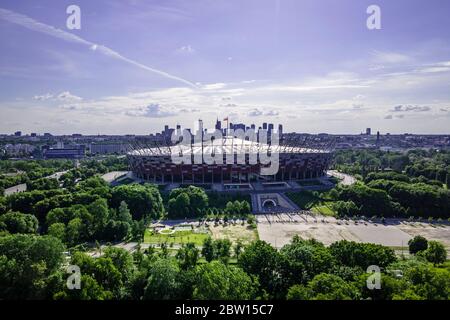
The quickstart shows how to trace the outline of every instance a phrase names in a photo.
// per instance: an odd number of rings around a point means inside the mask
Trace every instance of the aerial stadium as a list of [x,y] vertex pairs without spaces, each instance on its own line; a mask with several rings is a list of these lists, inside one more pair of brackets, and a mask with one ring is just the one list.
[[[130,168],[136,178],[155,183],[210,184],[250,183],[259,181],[268,182],[278,182],[319,178],[325,176],[332,156],[332,145],[317,145],[307,137],[303,139],[281,139],[280,144],[275,144],[251,141],[226,134],[222,139],[205,142],[191,142],[187,144],[161,145],[134,145],[127,155]],[[260,160],[260,154],[277,155],[277,169],[275,174],[261,174],[268,165]],[[207,160],[205,155],[211,156],[216,161],[212,162]],[[183,161],[173,161],[178,158]],[[259,161],[251,161],[255,158]]]

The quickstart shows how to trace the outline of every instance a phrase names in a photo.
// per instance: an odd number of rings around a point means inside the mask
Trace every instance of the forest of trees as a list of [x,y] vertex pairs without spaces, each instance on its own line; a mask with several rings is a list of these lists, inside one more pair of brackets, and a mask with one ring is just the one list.
[[[170,193],[161,194],[157,186],[149,184],[131,184],[112,187],[97,175],[123,165],[118,159],[108,162],[87,162],[80,168],[72,168],[65,162],[50,163],[48,168],[39,162],[2,164],[2,173],[18,170],[18,176],[26,175],[27,191],[0,198],[0,299],[300,299],[304,300],[319,299],[450,299],[450,265],[446,262],[447,254],[442,244],[419,237],[412,239],[409,244],[410,258],[398,258],[392,249],[380,245],[341,241],[326,246],[314,240],[302,240],[297,237],[279,250],[264,241],[255,241],[245,246],[239,241],[233,245],[229,240],[207,238],[200,249],[192,243],[183,244],[174,254],[166,245],[130,253],[122,249],[111,246],[101,249],[99,257],[94,258],[86,250],[86,245],[100,247],[99,242],[142,241],[146,227],[152,221],[162,218],[176,219],[245,216],[251,212],[248,196],[243,194],[221,196],[194,186],[173,189]],[[338,216],[425,217],[448,218],[450,210],[450,192],[445,184],[448,180],[448,157],[447,153],[410,152],[405,155],[356,151],[337,154],[336,165],[359,176],[359,182],[350,186],[337,186],[327,194]],[[378,266],[382,269],[381,290],[369,290],[365,284],[369,274],[365,271],[370,264]],[[81,290],[69,290],[66,285],[68,265],[80,266],[82,284]],[[65,168],[69,171],[59,180],[43,178],[49,174]],[[402,270],[401,277],[388,270]],[[347,165],[348,161],[355,161],[354,169]],[[377,158],[380,163],[369,160]]]
[[334,206],[339,215],[352,215],[377,216],[406,218],[413,217],[430,217],[444,219],[450,218],[450,152],[439,151],[412,150],[404,154],[376,151],[360,150],[356,151],[341,151],[336,154],[335,166],[345,172],[353,173],[360,177],[360,181],[352,186],[339,186],[332,193],[337,201]]
[[416,149],[418,150],[410,150],[405,153],[376,150],[342,150],[336,151],[333,164],[334,168],[346,173],[358,175],[365,179],[367,175],[373,172],[393,171],[399,173],[403,173],[410,178],[413,183],[419,182],[434,183],[439,182],[441,187],[444,184],[449,185],[450,179],[450,151],[446,150],[436,150],[432,149],[428,150]]
[[228,215],[233,216],[247,216],[251,211],[250,204],[245,200],[228,201],[224,208],[211,207],[208,196],[202,188],[192,186],[172,190],[166,199],[166,204],[157,186],[148,184],[133,184],[111,187],[97,175],[78,182],[75,186],[60,188],[56,180],[52,179],[41,178],[33,182],[33,188],[26,192],[18,193],[6,197],[0,197],[0,234],[17,233],[51,235],[59,239],[70,248],[87,242],[104,241],[118,241],[127,240],[142,241],[146,227],[151,221],[166,217],[173,219],[178,219]]
[[[444,264],[446,251],[440,243],[430,241],[409,259],[397,258],[392,249],[379,245],[340,241],[328,247],[314,240],[302,240],[295,236],[291,243],[278,250],[260,240],[233,250],[230,241],[207,239],[201,251],[191,244],[185,244],[174,257],[166,249],[138,251],[131,254],[121,248],[109,247],[104,249],[101,257],[94,258],[81,251],[73,251],[68,264],[80,267],[82,285],[80,289],[69,289],[66,284],[68,276],[64,262],[64,244],[57,238],[47,235],[40,236],[32,234],[12,234],[0,237],[0,298],[5,299],[81,299],[85,300],[128,299],[284,299],[356,300],[363,299],[450,299],[450,266]],[[369,290],[366,284],[367,278],[372,274],[365,271],[370,264],[381,267],[381,289]],[[229,262],[232,256],[236,258],[236,263]],[[397,270],[395,275],[388,270]],[[411,242],[411,248],[418,246]],[[402,276],[397,276],[400,269]]]

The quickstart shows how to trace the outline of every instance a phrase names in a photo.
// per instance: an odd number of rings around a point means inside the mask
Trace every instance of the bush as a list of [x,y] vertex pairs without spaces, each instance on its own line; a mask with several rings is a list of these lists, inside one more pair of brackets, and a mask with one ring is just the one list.
[[411,254],[415,254],[421,251],[423,251],[427,249],[428,247],[428,243],[427,239],[422,236],[418,235],[408,241],[409,251]]

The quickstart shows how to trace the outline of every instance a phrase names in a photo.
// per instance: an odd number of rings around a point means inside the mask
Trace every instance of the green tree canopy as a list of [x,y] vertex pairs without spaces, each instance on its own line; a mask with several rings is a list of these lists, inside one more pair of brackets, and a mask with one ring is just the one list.
[[0,217],[0,231],[7,231],[10,233],[36,233],[38,228],[38,221],[36,217],[32,215],[28,214],[24,214],[19,212],[8,212]]
[[421,251],[423,251],[427,249],[428,247],[428,243],[427,239],[422,236],[418,235],[408,241],[409,251],[411,254],[415,254]]
[[164,208],[161,196],[157,187],[149,184],[144,185],[134,184],[129,185],[124,185],[113,188],[111,202],[113,208],[118,208],[123,200],[126,202],[133,217],[133,219],[138,220],[145,217],[152,218],[159,218],[164,212]]
[[224,265],[224,264],[218,261],[212,261],[212,262],[204,264],[198,266],[196,272],[196,281],[194,285],[193,297],[194,299],[211,300],[241,300],[254,299],[256,294],[257,282],[248,275],[241,269],[237,267]]

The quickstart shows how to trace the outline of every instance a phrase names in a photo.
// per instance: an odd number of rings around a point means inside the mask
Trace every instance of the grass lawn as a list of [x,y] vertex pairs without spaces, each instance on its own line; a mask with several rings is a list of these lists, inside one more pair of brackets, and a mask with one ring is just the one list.
[[219,239],[227,239],[231,241],[235,245],[239,239],[244,245],[247,245],[253,241],[258,240],[259,236],[258,235],[257,229],[252,229],[245,223],[243,227],[241,224],[232,225],[234,224],[229,224],[226,226],[221,225],[215,226],[211,224],[209,228],[212,234],[212,238],[216,240]]
[[210,235],[209,234],[203,233],[195,233],[192,231],[178,231],[172,234],[165,234],[155,233],[146,229],[144,237],[144,243],[149,243],[154,244],[163,243],[167,242],[169,244],[171,243],[176,244],[193,243],[198,246],[201,246],[206,238]]
[[335,216],[335,213],[329,204],[326,204],[322,205],[313,206],[310,210],[318,214],[326,216]]
[[310,210],[316,213],[328,216],[335,216],[335,212],[331,209],[331,201],[326,200],[326,194],[324,193],[318,192],[318,197],[311,192],[307,191],[303,191],[301,192],[289,192],[285,194],[290,199],[302,209]]

